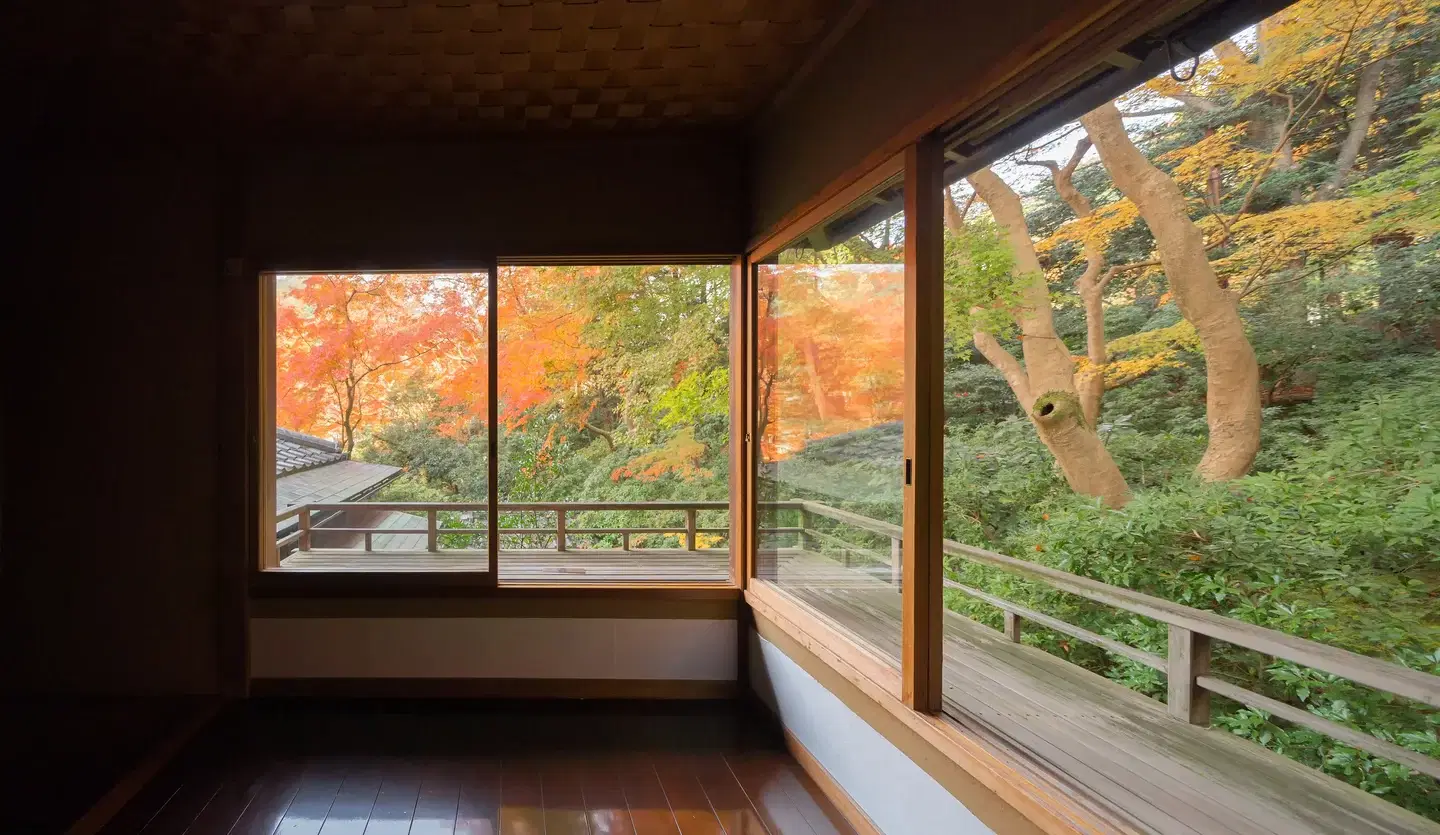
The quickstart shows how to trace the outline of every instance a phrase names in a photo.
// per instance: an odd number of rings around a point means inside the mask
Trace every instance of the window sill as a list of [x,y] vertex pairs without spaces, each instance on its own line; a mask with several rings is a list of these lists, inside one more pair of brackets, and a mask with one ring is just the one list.
[[1120,822],[1043,774],[1038,765],[1028,761],[1025,751],[982,738],[943,717],[913,711],[900,700],[900,674],[892,665],[781,589],[762,580],[752,581],[744,596],[754,614],[757,633],[777,646],[951,793],[995,832],[1106,833],[1125,830]]

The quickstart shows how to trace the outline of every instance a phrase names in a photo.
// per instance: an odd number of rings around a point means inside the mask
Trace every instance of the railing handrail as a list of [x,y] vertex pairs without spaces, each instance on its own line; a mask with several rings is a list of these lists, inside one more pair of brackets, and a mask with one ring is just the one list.
[[[942,540],[942,552],[1040,582],[1058,590],[1163,623],[1168,627],[1168,655],[1162,657],[947,578],[943,585],[1002,610],[1004,614],[1004,632],[1009,641],[1020,642],[1023,623],[1027,620],[1163,672],[1167,679],[1167,713],[1181,721],[1208,726],[1210,719],[1209,695],[1213,693],[1325,734],[1338,741],[1440,779],[1440,760],[1247,689],[1209,674],[1212,639],[1294,662],[1428,705],[1440,708],[1440,677],[1395,663],[1337,648],[1053,568],[950,540]],[[802,502],[800,547],[805,550],[818,532],[805,529],[811,516],[818,516],[892,539],[892,550],[902,547],[903,527],[813,502]],[[846,545],[843,538],[826,536]]]
[[[679,535],[686,551],[700,550],[699,535],[728,535],[729,527],[701,527],[698,523],[699,513],[710,511],[729,511],[729,501],[696,500],[692,501],[606,502],[513,502],[496,504],[497,512],[555,513],[554,528],[496,528],[496,536],[554,536],[554,550],[562,552],[568,551],[568,537],[578,535],[621,536],[621,550],[631,551],[631,535]],[[307,502],[278,513],[277,523],[296,516],[299,531],[277,541],[277,549],[295,545],[301,552],[310,551],[314,534],[364,536],[363,553],[374,553],[373,540],[374,535],[419,535],[420,531],[336,525],[314,526],[314,514],[335,514],[354,511],[397,511],[425,517],[426,551],[432,553],[455,550],[441,547],[440,535],[485,535],[491,532],[486,528],[440,528],[438,516],[441,512],[476,512],[489,510],[488,502]],[[571,528],[567,523],[567,514],[608,511],[680,512],[684,514],[684,527],[635,526]],[[388,553],[398,549],[381,549]]]
[[[1440,678],[1425,672],[1295,636],[1043,565],[950,540],[943,540],[943,552],[1036,580],[1063,591],[1199,635],[1291,661],[1435,707],[1440,707]],[[684,511],[729,510],[728,501],[654,501],[650,502],[542,502],[500,503],[496,508],[502,512]],[[903,527],[816,502],[794,500],[761,503],[763,509],[803,511],[899,541],[903,536]],[[353,503],[312,503],[291,509],[276,517],[278,521],[301,513],[352,510],[472,511],[487,510],[486,503],[406,502],[357,502]],[[573,533],[592,533],[600,529],[575,529]],[[704,530],[690,527],[691,534]]]
[[[498,503],[498,512],[541,512],[562,510],[580,512],[625,511],[729,510],[728,501],[657,501],[653,502],[544,502]],[[339,503],[309,503],[293,508],[278,516],[277,521],[297,514],[306,507],[312,512],[327,512],[353,510],[373,510],[422,511],[433,510],[470,512],[488,510],[488,503],[462,502],[343,502]]]
[[1178,604],[1140,592],[1111,585],[1057,569],[944,539],[943,550],[947,553],[1037,579],[1063,591],[1232,644],[1288,660],[1440,708],[1440,677],[1396,664],[1244,622],[1215,613]]
[[[1208,693],[1215,693],[1315,730],[1342,742],[1440,779],[1440,759],[1433,758],[1209,675],[1211,638],[1294,662],[1428,705],[1440,708],[1440,677],[1395,663],[1355,653],[1057,569],[950,540],[942,540],[942,552],[1041,582],[1058,590],[1163,623],[1169,628],[1169,654],[1164,658],[947,578],[943,585],[994,606],[1005,613],[1005,634],[1012,642],[1021,640],[1021,624],[1028,620],[1158,670],[1167,675],[1168,711],[1175,718],[1197,724],[1209,724]],[[811,515],[824,517],[898,541],[904,538],[902,527],[813,502],[802,503],[802,549],[807,536],[804,526]]]

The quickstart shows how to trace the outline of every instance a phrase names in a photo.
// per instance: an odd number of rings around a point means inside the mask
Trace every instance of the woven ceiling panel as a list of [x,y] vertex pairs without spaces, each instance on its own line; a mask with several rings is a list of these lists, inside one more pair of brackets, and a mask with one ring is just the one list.
[[593,127],[612,128],[732,123],[755,111],[795,69],[851,0],[514,0],[410,2],[403,0],[173,0],[142,18],[131,17],[104,36],[110,60],[134,60],[186,79],[185,84],[248,123],[282,128],[326,125],[343,130],[472,132],[505,129]]

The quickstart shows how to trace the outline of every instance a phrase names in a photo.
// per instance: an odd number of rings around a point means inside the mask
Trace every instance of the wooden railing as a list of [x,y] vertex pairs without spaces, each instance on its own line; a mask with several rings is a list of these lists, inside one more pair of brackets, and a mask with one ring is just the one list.
[[[1032,622],[1166,674],[1168,714],[1179,720],[1200,725],[1210,724],[1210,694],[1217,694],[1321,733],[1336,740],[1440,779],[1440,761],[1260,694],[1211,675],[1211,642],[1220,641],[1289,661],[1433,707],[1440,707],[1440,677],[1134,591],[946,539],[943,553],[1036,581],[1058,590],[1166,624],[1168,631],[1168,653],[1164,658],[947,578],[944,585],[999,609],[1004,613],[1004,634],[1012,641],[1020,642],[1025,622]],[[767,507],[800,512],[799,546],[807,550],[818,532],[808,528],[813,518],[825,518],[890,540],[892,554],[900,554],[902,527],[813,502],[781,502]],[[793,528],[763,528],[761,533],[789,533]],[[825,538],[844,545],[844,538],[830,532]],[[897,558],[895,584],[899,582]]]
[[[633,535],[672,535],[682,538],[684,550],[697,551],[700,534],[729,534],[729,528],[699,527],[700,511],[728,511],[728,501],[656,501],[652,502],[617,502],[501,503],[496,506],[499,513],[554,513],[555,527],[499,528],[496,533],[503,538],[523,536],[553,538],[554,551],[568,551],[571,537],[589,535],[619,535],[622,550],[631,551]],[[277,515],[277,523],[293,518],[298,519],[298,530],[278,540],[277,545],[282,551],[291,546],[309,552],[317,535],[358,535],[363,537],[363,545],[349,550],[366,553],[384,553],[398,549],[374,549],[374,537],[378,535],[426,536],[425,551],[433,553],[463,550],[442,547],[441,537],[452,535],[488,535],[486,527],[443,527],[440,514],[485,512],[489,509],[484,503],[368,502],[312,503],[289,509]],[[570,527],[570,514],[601,511],[676,512],[683,514],[683,527]],[[321,525],[323,521],[348,512],[362,513],[383,511],[398,512],[425,517],[425,528],[386,528]]]

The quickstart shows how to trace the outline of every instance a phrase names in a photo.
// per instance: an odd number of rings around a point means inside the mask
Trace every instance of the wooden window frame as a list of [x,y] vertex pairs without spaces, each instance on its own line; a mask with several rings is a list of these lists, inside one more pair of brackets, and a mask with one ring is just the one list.
[[759,428],[753,425],[758,372],[756,266],[871,193],[898,178],[904,183],[905,247],[905,307],[904,460],[896,462],[897,470],[908,463],[912,477],[903,489],[904,521],[901,666],[898,679],[871,668],[876,682],[898,695],[910,709],[926,713],[940,712],[943,654],[943,558],[941,553],[943,481],[943,375],[936,373],[943,361],[943,225],[941,183],[944,160],[940,139],[934,135],[922,138],[845,185],[760,240],[747,258],[750,308],[745,317],[745,375],[749,400],[745,405],[745,506],[747,513],[746,589],[776,586],[757,576],[758,532],[756,477],[759,461]]
[[[488,276],[487,387],[487,476],[487,503],[492,509],[498,506],[498,284],[500,267],[509,265],[654,264],[731,264],[730,344],[728,350],[732,369],[729,402],[731,432],[746,400],[745,374],[735,374],[736,362],[746,362],[745,327],[736,327],[736,315],[747,315],[744,256],[641,256],[634,257],[490,258],[466,264],[390,270],[369,265],[345,268],[305,269],[268,265],[245,272],[255,282],[254,307],[250,312],[258,342],[245,352],[257,360],[253,373],[247,373],[247,388],[253,386],[250,433],[249,477],[255,502],[257,545],[249,550],[248,591],[259,598],[325,598],[508,597],[540,601],[555,597],[655,601],[737,601],[741,599],[746,551],[738,545],[747,541],[743,498],[747,495],[746,485],[732,473],[729,496],[730,534],[730,578],[720,582],[682,582],[640,581],[607,583],[499,582],[499,513],[487,512],[487,569],[483,571],[387,572],[383,571],[289,572],[280,570],[274,530],[276,510],[274,441],[276,412],[276,316],[275,277],[282,274],[362,271],[399,273],[486,272]],[[730,457],[732,466],[744,456],[747,445],[732,438]]]

